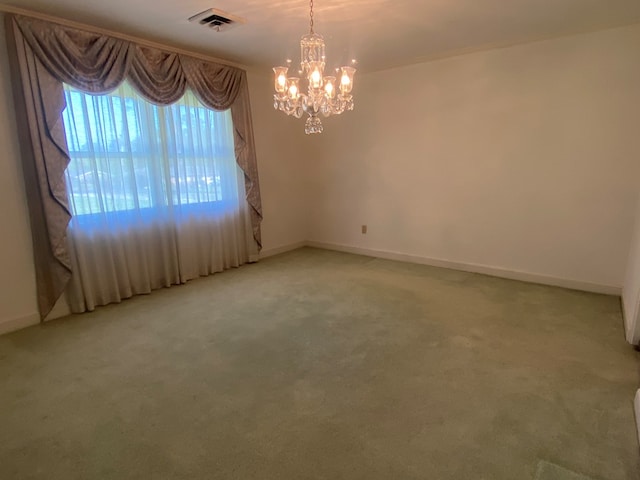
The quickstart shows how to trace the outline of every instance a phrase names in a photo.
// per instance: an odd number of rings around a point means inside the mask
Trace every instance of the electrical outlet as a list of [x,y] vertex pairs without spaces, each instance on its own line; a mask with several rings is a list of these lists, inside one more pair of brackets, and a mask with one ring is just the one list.
[[361,228],[361,233],[363,234],[367,234],[367,225],[362,225]]

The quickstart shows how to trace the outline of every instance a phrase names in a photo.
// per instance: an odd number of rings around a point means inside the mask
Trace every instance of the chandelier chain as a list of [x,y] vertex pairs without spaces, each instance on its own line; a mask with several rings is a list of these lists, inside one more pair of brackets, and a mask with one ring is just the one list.
[[313,0],[310,0],[310,34],[313,34],[314,32],[314,22],[313,15],[314,17],[313,8]]

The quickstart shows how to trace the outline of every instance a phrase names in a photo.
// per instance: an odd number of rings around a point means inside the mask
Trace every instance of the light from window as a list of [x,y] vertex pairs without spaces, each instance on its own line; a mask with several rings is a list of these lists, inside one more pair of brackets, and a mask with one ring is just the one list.
[[107,95],[89,95],[65,84],[66,108],[63,115],[68,147],[71,159],[66,172],[67,187],[72,214],[76,216],[201,204],[222,204],[228,201],[237,201],[237,168],[234,155],[233,132],[230,111],[218,112],[204,107],[189,90],[177,103],[170,106],[156,106],[145,100],[126,83]]

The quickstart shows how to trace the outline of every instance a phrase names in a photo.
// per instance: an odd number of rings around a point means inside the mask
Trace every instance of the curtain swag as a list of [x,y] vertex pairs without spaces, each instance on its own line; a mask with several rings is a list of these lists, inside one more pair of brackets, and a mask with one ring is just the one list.
[[109,93],[126,80],[142,95],[151,102],[160,105],[171,105],[183,96],[187,88],[191,89],[203,104],[215,110],[232,109],[236,161],[244,173],[247,202],[250,206],[254,240],[261,247],[260,226],[262,211],[246,72],[240,69],[137,44],[120,39],[20,15],[7,14],[5,18],[21,147],[33,237],[39,311],[42,319],[49,313],[69,282],[71,271],[67,240],[67,227],[70,220],[64,173],[69,161],[62,118],[65,105],[63,83],[93,94]]

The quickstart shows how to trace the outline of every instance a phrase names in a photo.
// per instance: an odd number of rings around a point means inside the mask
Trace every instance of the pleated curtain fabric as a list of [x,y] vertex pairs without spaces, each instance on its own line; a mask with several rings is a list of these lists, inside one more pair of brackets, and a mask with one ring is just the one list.
[[[238,204],[246,211],[234,221],[245,222],[251,238],[248,245],[242,238],[237,241],[242,263],[261,247],[260,228],[262,212],[246,74],[243,70],[187,56],[139,45],[120,39],[20,15],[6,15],[5,19],[18,121],[25,179],[31,219],[40,318],[46,317],[73,278],[72,290],[77,294],[71,305],[76,312],[168,284],[184,281],[196,274],[206,274],[219,269],[208,259],[196,267],[184,268],[180,274],[179,258],[169,255],[183,250],[187,259],[204,239],[213,237],[210,231],[175,244],[158,233],[158,241],[142,253],[151,255],[154,248],[160,249],[158,256],[166,259],[161,266],[149,261],[150,268],[167,270],[159,275],[146,276],[129,272],[127,281],[121,282],[122,272],[115,270],[109,273],[103,267],[85,268],[88,274],[95,276],[97,284],[110,277],[125,285],[120,292],[95,295],[87,301],[79,272],[84,261],[77,243],[81,237],[68,238],[68,226],[72,217],[67,194],[66,173],[69,157],[62,116],[66,104],[63,83],[92,94],[109,93],[126,81],[144,98],[157,105],[169,105],[181,98],[189,88],[205,106],[218,111],[230,109],[233,123],[234,153],[240,180],[238,193],[246,198]],[[224,267],[238,263],[232,259],[221,263]],[[99,287],[92,292],[102,292]]]
[[92,96],[65,85],[67,107],[63,115],[71,161],[66,171],[66,180],[72,217],[68,231],[73,273],[69,290],[69,302],[73,312],[79,312],[165,287],[243,264],[255,255],[249,212],[245,199],[244,174],[236,164],[230,111],[218,112],[205,108],[188,89],[179,101],[169,106],[154,106],[139,95],[125,82],[108,95]]

